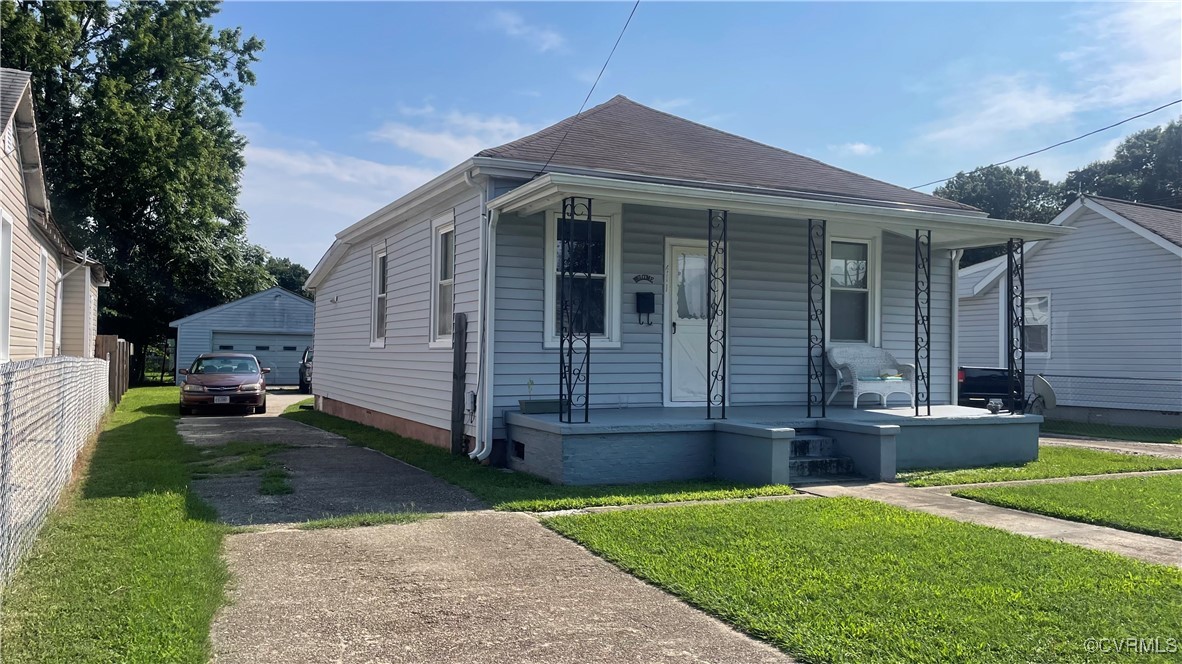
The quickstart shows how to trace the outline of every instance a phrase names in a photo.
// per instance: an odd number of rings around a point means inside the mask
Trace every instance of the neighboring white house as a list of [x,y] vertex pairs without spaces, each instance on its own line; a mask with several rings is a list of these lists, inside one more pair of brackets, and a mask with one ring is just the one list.
[[[952,341],[955,266],[962,248],[993,245],[1013,237],[1056,238],[1068,229],[988,219],[979,210],[849,172],[615,97],[580,115],[503,146],[487,149],[339,233],[305,285],[316,293],[316,407],[444,446],[467,437],[474,458],[489,458],[495,440],[511,439],[511,466],[564,481],[605,481],[616,478],[692,476],[713,458],[714,420],[707,420],[706,398],[729,405],[732,422],[745,406],[767,408],[764,425],[784,442],[791,429],[776,428],[812,398],[819,414],[820,376],[808,372],[810,352],[823,368],[820,343],[810,347],[810,333],[828,343],[867,343],[912,362],[915,347],[917,231],[932,231],[924,285],[931,302],[930,334],[925,334],[932,404],[955,404],[955,363]],[[603,444],[588,452],[616,464],[574,479],[537,465],[575,458],[554,447],[553,435],[595,431],[596,422],[617,433],[645,427],[659,442],[620,442],[636,454]],[[572,398],[559,377],[575,382],[574,404],[583,422],[582,396],[589,394],[591,425],[562,423],[534,435],[503,417],[525,399]],[[893,478],[896,426],[871,432],[889,460]],[[561,353],[563,321],[581,340],[575,352]],[[727,242],[708,242],[710,219],[730,229]],[[457,349],[452,315],[465,314],[468,332]],[[730,326],[707,350],[708,319]],[[727,289],[715,316],[707,316],[707,296]],[[1029,450],[1036,450],[1037,422],[1017,419],[1029,425]],[[634,418],[633,424],[612,428],[611,418]],[[574,360],[578,367],[560,364],[560,356]]]
[[216,351],[246,352],[255,355],[263,366],[273,369],[267,378],[270,385],[295,385],[299,383],[298,369],[304,349],[312,344],[314,306],[311,300],[277,286],[232,302],[217,306],[170,323],[177,331],[177,370],[188,367],[199,354]]
[[[1059,240],[1031,243],[1026,247],[1026,375],[1044,374],[1055,389],[1060,407],[1049,413],[1048,417],[1103,423],[1182,427],[1182,211],[1094,196],[1083,196],[1060,213],[1050,225],[1076,228],[1076,232]],[[959,271],[959,357],[963,366],[1005,366],[1004,323],[1005,257],[998,258]]]

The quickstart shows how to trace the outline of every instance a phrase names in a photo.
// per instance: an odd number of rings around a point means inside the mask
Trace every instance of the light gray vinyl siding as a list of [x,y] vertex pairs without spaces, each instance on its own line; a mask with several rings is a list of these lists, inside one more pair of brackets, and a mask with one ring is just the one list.
[[[1062,405],[1163,410],[1179,410],[1182,399],[1182,292],[1182,259],[1088,208],[1066,223],[1077,228],[1075,233],[1045,245],[1026,260],[1026,296],[1049,294],[1051,298],[1051,337],[1049,357],[1027,356],[1027,375],[1042,373],[1054,376],[1088,376],[1096,379],[1051,379]],[[961,300],[961,356],[965,359],[972,339],[992,336],[994,353],[988,365],[1001,365],[1004,353],[997,351],[1002,326],[998,287],[994,285],[977,297]],[[1138,378],[1171,381],[1159,383],[1137,383]]]
[[[75,270],[64,279],[62,286],[61,321],[60,335],[61,339],[61,354],[69,356],[87,357],[87,341],[90,336],[87,326],[89,322],[86,315],[86,306],[88,286],[87,281],[88,268],[81,268]],[[93,340],[88,352],[93,355]],[[67,262],[67,271],[72,267]]]
[[[729,222],[729,397],[731,404],[803,404],[806,400],[807,297],[806,292],[806,221],[731,214]],[[657,406],[663,404],[665,238],[705,240],[706,213],[644,206],[624,206],[621,239],[621,348],[592,350],[592,407]],[[558,389],[558,351],[543,349],[544,216],[527,217],[505,216],[499,224],[497,240],[494,409],[498,429],[502,410],[516,408],[518,399],[529,398],[528,381],[534,380],[533,398],[556,398]],[[884,234],[882,242],[881,292],[882,344],[901,361],[912,361],[914,338],[914,239]],[[949,319],[951,263],[946,252],[933,252],[933,322],[932,371],[933,403],[946,403],[950,395],[950,328]],[[635,293],[653,291],[657,303],[651,326],[639,325],[635,311]],[[655,283],[635,282],[635,275],[652,275]],[[839,228],[831,224],[830,235],[839,236]]]
[[960,327],[958,332],[959,362],[961,366],[990,367],[1000,367],[1005,354],[999,350],[1001,339],[1001,331],[998,323],[999,317],[998,285],[994,284],[979,296],[962,298],[959,304]]
[[[382,235],[354,243],[318,288],[316,301],[314,394],[447,430],[450,426],[453,349],[429,347],[431,310],[433,236],[431,219],[454,209],[456,252],[454,311],[468,315],[466,389],[476,390],[479,328],[478,311],[481,196],[472,191],[440,205],[431,213],[403,220],[384,231]],[[388,267],[387,331],[383,348],[371,348],[372,257],[375,246],[386,247]]]
[[[313,327],[313,305],[311,301],[278,288],[273,288],[207,311],[177,322],[177,369],[188,368],[196,357],[202,353],[218,350],[213,344],[214,333],[246,333],[263,336],[273,335],[276,345],[282,346],[285,340],[290,340],[292,335],[311,335]],[[235,348],[233,352],[253,352],[253,350]]]

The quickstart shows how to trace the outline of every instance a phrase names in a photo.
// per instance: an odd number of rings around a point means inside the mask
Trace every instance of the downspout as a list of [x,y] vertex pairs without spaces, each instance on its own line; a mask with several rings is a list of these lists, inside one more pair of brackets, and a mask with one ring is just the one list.
[[478,281],[478,306],[476,326],[479,332],[479,339],[477,345],[477,379],[475,392],[477,397],[476,409],[473,415],[475,419],[475,442],[474,449],[468,454],[472,457],[483,449],[483,429],[482,418],[484,411],[483,399],[484,371],[484,336],[483,323],[485,319],[484,282],[485,221],[487,209],[488,192],[486,186],[481,186],[474,180],[471,170],[467,170],[463,173],[465,184],[472,188],[478,188],[480,192],[480,199],[479,244],[481,252],[481,275]]
[[485,235],[484,252],[482,256],[482,282],[484,286],[482,302],[481,329],[481,338],[482,359],[480,370],[481,403],[478,409],[479,414],[478,439],[476,448],[470,455],[473,459],[484,461],[491,455],[493,447],[492,443],[493,423],[492,410],[493,392],[492,388],[495,350],[495,249],[496,227],[499,220],[499,209],[488,209],[488,228]]
[[951,405],[959,405],[959,355],[958,348],[959,326],[958,314],[959,310],[958,280],[959,263],[963,253],[961,249],[950,251],[951,267],[950,327],[951,333],[950,338],[951,376]]

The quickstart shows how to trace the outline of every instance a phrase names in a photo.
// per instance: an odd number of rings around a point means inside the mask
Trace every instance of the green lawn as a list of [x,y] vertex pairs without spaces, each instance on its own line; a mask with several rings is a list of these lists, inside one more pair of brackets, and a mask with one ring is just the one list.
[[412,512],[371,512],[312,520],[297,525],[297,529],[305,530],[336,529],[362,527],[393,524],[404,524],[441,517],[443,515]]
[[1182,430],[1174,429],[1084,423],[1061,420],[1046,420],[1040,427],[1040,432],[1046,434],[1061,434],[1090,437],[1102,439],[1123,440],[1131,441],[1182,444]]
[[[544,523],[632,573],[807,662],[978,662],[999,663],[1112,661],[1117,655],[1093,656],[1085,649],[1089,638],[1113,634],[1165,639],[1182,635],[1182,571],[1050,541],[1020,536],[863,500],[841,498],[669,507],[553,517]],[[1136,662],[1167,661],[1176,655],[1138,655]]]
[[1078,482],[1052,483],[1006,487],[985,487],[955,491],[955,495],[996,505],[1067,519],[1182,540],[1182,475],[1145,476]]
[[507,472],[475,463],[466,457],[453,456],[446,450],[392,433],[319,412],[303,410],[296,404],[287,409],[282,416],[345,436],[354,444],[371,448],[427,471],[451,483],[466,489],[498,510],[515,511],[546,511],[601,506],[750,497],[792,494],[792,489],[785,485],[749,486],[719,481],[664,482],[630,485],[566,486],[553,484],[529,474]]
[[1017,466],[992,466],[950,470],[918,470],[898,473],[897,478],[909,486],[918,487],[1064,477],[1182,468],[1182,459],[1124,454],[1069,447],[1040,446],[1038,460]]
[[188,491],[192,462],[201,460],[198,450],[183,444],[175,429],[177,390],[174,386],[131,389],[107,423],[85,473],[51,515],[34,548],[5,592],[0,628],[0,659],[6,664],[64,662],[195,662],[208,662],[208,632],[213,613],[222,602],[227,573],[219,554],[225,528],[215,523],[213,510]]

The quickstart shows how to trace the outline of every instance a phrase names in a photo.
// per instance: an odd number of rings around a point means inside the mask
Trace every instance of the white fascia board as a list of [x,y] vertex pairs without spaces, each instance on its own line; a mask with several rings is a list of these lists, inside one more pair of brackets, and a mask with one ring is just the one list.
[[327,251],[321,258],[311,271],[308,278],[304,284],[304,290],[313,291],[320,285],[331,270],[347,252],[352,245],[351,243],[335,240]]
[[567,196],[599,197],[625,203],[708,209],[713,208],[754,215],[799,218],[815,218],[865,224],[897,232],[912,233],[917,226],[934,230],[953,231],[966,237],[967,246],[982,242],[1003,242],[1012,237],[1031,239],[1052,239],[1067,234],[1071,229],[1031,223],[985,218],[977,216],[924,210],[883,208],[862,205],[671,185],[554,173],[549,173],[490,201],[488,206],[504,213],[518,212],[529,214],[545,209]]

